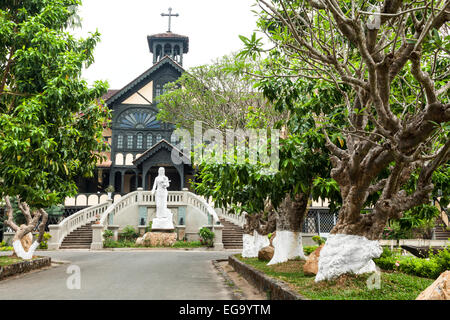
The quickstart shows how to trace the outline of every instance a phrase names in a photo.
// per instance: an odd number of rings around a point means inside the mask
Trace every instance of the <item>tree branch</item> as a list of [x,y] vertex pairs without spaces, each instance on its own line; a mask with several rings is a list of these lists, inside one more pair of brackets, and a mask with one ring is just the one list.
[[6,214],[8,218],[8,219],[3,222],[10,227],[15,233],[19,228],[14,222],[13,213],[13,209],[11,205],[9,196],[6,196],[5,198],[6,210]]

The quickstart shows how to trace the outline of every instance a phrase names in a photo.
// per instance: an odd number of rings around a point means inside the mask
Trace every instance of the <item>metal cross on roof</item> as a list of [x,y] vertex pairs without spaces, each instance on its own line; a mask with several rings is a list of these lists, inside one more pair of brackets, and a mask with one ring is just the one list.
[[170,13],[172,12],[172,8],[170,8],[168,9],[169,13],[167,14],[165,13],[161,13],[161,16],[167,16],[169,17],[168,26],[168,31],[166,32],[171,32],[171,18],[172,16],[177,17],[180,15],[178,13],[174,14]]

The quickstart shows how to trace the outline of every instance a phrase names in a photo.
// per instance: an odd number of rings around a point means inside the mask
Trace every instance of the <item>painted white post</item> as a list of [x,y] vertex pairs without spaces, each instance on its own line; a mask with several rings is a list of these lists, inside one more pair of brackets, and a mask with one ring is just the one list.
[[50,225],[48,226],[51,237],[48,241],[48,249],[51,250],[55,250],[59,249],[60,242],[59,244],[60,236],[60,226],[58,225]]
[[91,245],[91,250],[96,250],[103,249],[103,236],[102,238],[103,230],[104,226],[100,224],[93,224],[92,227],[93,235],[93,239]]
[[222,240],[222,233],[224,226],[222,225],[214,225],[213,227],[213,231],[215,235],[214,242],[214,249],[217,250],[223,250],[224,248],[224,246]]

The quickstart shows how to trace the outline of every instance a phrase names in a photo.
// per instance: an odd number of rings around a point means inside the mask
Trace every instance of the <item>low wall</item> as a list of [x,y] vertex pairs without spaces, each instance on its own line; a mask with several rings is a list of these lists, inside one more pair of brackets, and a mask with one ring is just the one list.
[[233,267],[236,272],[237,272],[249,282],[262,292],[268,293],[270,297],[269,300],[310,300],[305,297],[290,289],[287,284],[282,281],[272,278],[266,275],[262,272],[242,262],[232,255],[230,255],[228,259],[229,264]]
[[[12,239],[14,238],[15,234],[15,232],[5,232],[3,236],[3,240],[7,246],[12,246]],[[36,240],[37,240],[39,232],[33,232],[33,241]]]
[[16,275],[27,272],[33,270],[43,268],[51,265],[51,257],[41,257],[36,259],[32,260],[23,261],[13,264],[2,267],[0,267],[0,280],[4,278]]
[[404,245],[420,247],[441,247],[450,246],[450,241],[446,240],[438,240],[418,239],[402,239],[398,240],[378,240],[380,245],[385,246],[389,246],[398,247]]

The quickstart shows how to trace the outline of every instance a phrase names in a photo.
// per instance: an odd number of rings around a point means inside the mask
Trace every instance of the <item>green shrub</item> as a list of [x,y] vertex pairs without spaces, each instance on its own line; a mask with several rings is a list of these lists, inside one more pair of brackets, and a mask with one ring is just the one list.
[[51,235],[49,233],[45,232],[43,236],[43,238],[40,244],[39,245],[39,249],[48,249],[48,241],[51,237]]
[[176,241],[174,245],[171,247],[178,248],[192,248],[201,247],[204,245],[200,242],[202,241]]
[[429,259],[425,259],[414,257],[402,257],[395,254],[385,247],[380,258],[374,260],[377,266],[384,270],[396,270],[408,274],[435,279],[443,272],[450,269],[450,252],[447,247],[436,254],[431,254]]
[[138,237],[138,234],[133,226],[129,225],[127,225],[122,231],[119,236],[120,239],[123,240],[129,241],[134,240]]
[[198,233],[201,238],[201,242],[209,247],[212,247],[214,243],[213,240],[215,236],[214,232],[213,232],[209,229],[205,227],[204,227],[200,229]]
[[109,230],[105,230],[103,234],[103,237],[105,241],[110,240],[112,239],[114,234],[113,231]]
[[104,241],[104,247],[107,248],[125,248],[136,247],[135,242],[133,241],[127,240],[123,240],[115,241],[111,239],[109,239]]
[[319,246],[323,244],[324,244],[326,240],[323,238],[317,235],[315,236],[313,236],[312,239],[315,243],[316,242]]
[[145,229],[145,233],[150,232],[152,229],[152,221],[149,221],[148,225]]
[[309,255],[316,250],[319,246],[304,246],[303,249],[305,255]]

